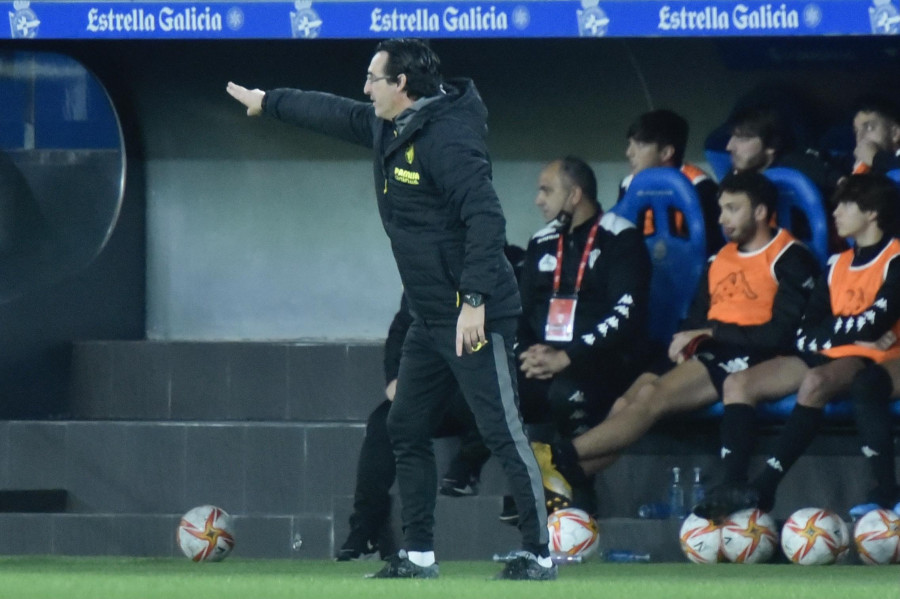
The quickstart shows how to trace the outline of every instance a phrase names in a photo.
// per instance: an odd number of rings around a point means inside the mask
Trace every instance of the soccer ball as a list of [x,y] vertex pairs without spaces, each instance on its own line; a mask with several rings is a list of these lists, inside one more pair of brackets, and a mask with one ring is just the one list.
[[892,511],[884,509],[878,509],[869,512],[857,521],[854,531],[854,540],[860,559],[866,564],[879,565],[896,563],[900,562],[900,517]]
[[736,563],[760,563],[768,561],[772,556],[778,543],[778,536],[774,521],[768,514],[752,507],[730,515],[721,528],[722,553],[730,561]]
[[792,562],[801,565],[825,565],[834,563],[846,550],[849,541],[846,526],[836,514],[828,510],[817,508],[803,508],[793,513],[782,528],[781,539],[781,546],[784,553]]
[[550,553],[561,556],[580,556],[585,559],[595,552],[599,541],[599,528],[596,520],[584,511],[576,508],[566,508],[555,511],[549,515],[547,524],[550,538]]
[[186,556],[196,562],[205,561],[217,562],[227,557],[234,547],[235,543],[231,516],[220,508],[210,505],[203,505],[192,509],[182,516],[176,534],[176,539],[179,547]]
[[680,528],[680,542],[681,548],[687,558],[692,562],[702,564],[716,563],[724,560],[721,550],[721,534],[719,526],[709,520],[690,513]]

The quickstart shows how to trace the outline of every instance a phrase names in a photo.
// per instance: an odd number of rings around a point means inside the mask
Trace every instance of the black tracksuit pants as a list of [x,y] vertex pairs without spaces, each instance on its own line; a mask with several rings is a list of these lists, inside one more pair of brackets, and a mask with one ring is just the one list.
[[[385,528],[390,526],[391,497],[390,490],[396,478],[395,458],[387,429],[387,421],[392,402],[386,399],[369,415],[366,432],[360,452],[354,496],[354,510],[350,517],[351,536],[361,543],[367,540],[378,543],[382,556],[394,552],[393,542]],[[457,388],[445,393],[444,413],[436,430],[431,433],[433,437],[459,436],[460,440],[460,449],[467,456],[481,456],[484,447],[472,414]]]
[[434,549],[433,532],[437,485],[437,475],[431,435],[443,413],[439,403],[447,400],[446,390],[456,381],[473,413],[484,443],[498,460],[506,475],[518,509],[522,548],[537,554],[547,545],[548,536],[541,474],[523,429],[518,407],[515,360],[512,349],[518,320],[511,318],[486,323],[488,345],[478,352],[457,357],[455,353],[456,326],[452,325],[433,325],[417,319],[413,322],[404,341],[395,400],[388,416],[388,430],[394,450],[401,501],[405,549],[412,551],[429,551]]

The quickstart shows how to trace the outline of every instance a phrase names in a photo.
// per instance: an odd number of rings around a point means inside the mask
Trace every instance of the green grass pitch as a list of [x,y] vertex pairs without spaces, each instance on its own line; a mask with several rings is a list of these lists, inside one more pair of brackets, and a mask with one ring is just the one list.
[[378,562],[337,563],[329,561],[228,559],[220,563],[197,564],[180,559],[30,557],[0,557],[0,598],[118,599],[227,599],[231,598],[412,599],[451,598],[508,599],[655,599],[757,599],[900,599],[900,567],[831,566],[819,567],[776,565],[612,564],[595,562],[561,567],[559,580],[546,583],[495,581],[490,578],[501,568],[492,562],[441,562],[441,578],[434,580],[369,580],[362,577],[380,566]]

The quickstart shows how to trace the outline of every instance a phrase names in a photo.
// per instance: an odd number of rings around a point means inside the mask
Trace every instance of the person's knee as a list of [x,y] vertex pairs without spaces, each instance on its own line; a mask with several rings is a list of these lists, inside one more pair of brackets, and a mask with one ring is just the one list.
[[746,371],[740,371],[728,375],[723,382],[722,389],[722,397],[724,405],[735,404],[744,404],[755,405],[750,392],[750,388],[748,382],[749,378],[746,374]]
[[821,368],[814,368],[809,371],[804,378],[798,391],[797,403],[806,407],[815,408],[821,408],[825,406],[831,394],[832,380],[825,374]]
[[632,385],[627,392],[617,399],[612,408],[610,413],[611,415],[622,410],[631,409],[633,405],[652,395],[655,391],[660,376],[650,373],[645,373],[639,377]]
[[881,366],[877,364],[871,364],[859,372],[852,381],[850,389],[850,394],[855,403],[870,403],[887,401],[893,393],[893,382],[888,372]]
[[631,399],[626,409],[628,410],[643,420],[650,420],[655,421],[659,419],[668,411],[668,407],[665,394],[661,392],[661,388],[657,381],[653,381],[643,386]]
[[428,426],[424,423],[415,421],[407,417],[400,411],[391,408],[388,414],[386,423],[387,432],[392,444],[415,442],[420,439],[430,439],[430,434],[427,433]]

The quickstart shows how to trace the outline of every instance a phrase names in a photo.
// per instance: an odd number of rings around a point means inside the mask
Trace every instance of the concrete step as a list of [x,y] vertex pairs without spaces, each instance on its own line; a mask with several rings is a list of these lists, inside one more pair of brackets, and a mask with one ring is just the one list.
[[[175,533],[181,514],[0,514],[0,554],[11,555],[34,554],[63,555],[114,555],[144,557],[169,557],[182,555],[175,541]],[[315,514],[253,516],[233,514],[236,544],[233,556],[245,558],[309,559],[330,559],[345,538],[329,515]],[[497,520],[499,497],[458,500],[439,499],[436,513],[436,552],[441,560],[490,560],[495,553],[505,553],[519,547],[519,535],[516,529]],[[625,548],[650,553],[654,561],[682,561],[677,536],[680,521],[646,521],[627,519],[600,520],[602,548]],[[346,497],[335,502],[350,501]]]
[[383,343],[250,342],[88,341],[73,344],[71,381],[68,396],[67,419],[177,420],[340,421],[365,421],[371,411],[384,398]]
[[[0,555],[124,556],[135,557],[182,557],[174,537],[181,514],[0,514]],[[232,559],[331,559],[343,540],[331,516],[319,514],[251,516],[233,514],[236,543]],[[496,498],[478,498],[456,499],[440,498],[437,505],[436,552],[439,560],[490,560],[495,553],[504,553],[519,546],[518,532],[512,527],[501,523],[495,518],[499,504]],[[625,550],[649,554],[652,562],[686,562],[678,540],[681,520],[643,520],[624,518],[600,519],[600,550]],[[843,563],[859,563],[855,550],[852,546]],[[778,551],[774,560],[787,561]],[[373,571],[381,566],[376,561],[372,562]]]
[[[7,421],[0,424],[0,489],[62,489],[68,492],[68,511],[78,513],[178,513],[195,504],[213,503],[240,514],[286,514],[330,511],[332,496],[352,494],[364,426],[352,423],[83,421]],[[674,465],[686,472],[699,465],[708,479],[714,478],[718,461],[714,451],[691,453],[661,432],[649,437],[596,478],[601,517],[633,517],[642,503],[664,499]],[[810,453],[802,458],[785,480],[778,507],[819,505],[843,511],[862,499],[869,476],[862,456],[856,453],[854,437],[834,434],[820,437]],[[489,460],[482,473],[481,495],[498,497],[506,493],[505,477],[495,460]],[[456,450],[456,439],[439,439],[434,443],[439,476]],[[763,452],[754,457],[753,471],[762,467]],[[763,449],[772,442],[771,436],[763,438]]]

